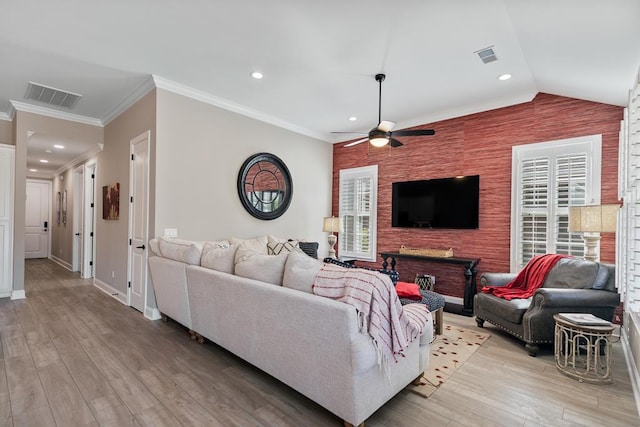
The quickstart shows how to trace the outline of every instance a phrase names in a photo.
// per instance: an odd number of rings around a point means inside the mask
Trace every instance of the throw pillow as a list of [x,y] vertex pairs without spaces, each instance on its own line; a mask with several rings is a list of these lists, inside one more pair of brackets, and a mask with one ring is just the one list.
[[312,287],[316,276],[323,264],[323,263],[316,259],[311,258],[305,254],[301,252],[294,251],[289,254],[287,261],[285,265],[284,273],[282,282],[282,286],[285,287],[302,291],[309,293],[312,293]]
[[244,257],[241,261],[235,264],[235,275],[277,285],[282,285],[285,265],[289,252],[285,252],[279,255],[267,255],[255,253],[252,255]]
[[298,245],[301,250],[306,254],[311,257],[315,259],[318,259],[318,251],[319,243],[317,242],[306,242],[300,241]]
[[399,298],[407,298],[418,301],[422,301],[422,295],[420,294],[420,290],[418,285],[414,283],[402,282],[398,281],[395,287],[396,291]]
[[175,260],[181,262],[193,265],[200,265],[201,254],[203,246],[202,242],[189,241],[175,238],[170,238],[160,237],[158,240],[158,249],[163,257]]
[[234,270],[235,254],[237,247],[236,245],[230,245],[228,241],[223,241],[219,242],[205,242],[202,253],[201,262],[201,266],[207,268],[231,274],[233,274]]
[[235,256],[235,262],[236,264],[243,259],[256,253],[261,254],[268,255],[267,245],[268,241],[267,236],[262,236],[252,239],[240,239],[232,237],[230,241],[232,245],[237,245],[237,248]]
[[283,242],[274,243],[270,242],[267,245],[267,250],[269,255],[278,255],[284,251],[287,252],[291,252],[298,247],[298,241],[287,241]]

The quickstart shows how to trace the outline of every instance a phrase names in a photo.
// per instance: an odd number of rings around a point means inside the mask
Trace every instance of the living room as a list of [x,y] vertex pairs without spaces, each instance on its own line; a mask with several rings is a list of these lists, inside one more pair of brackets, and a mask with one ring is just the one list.
[[[251,116],[252,111],[225,110],[214,95],[149,74],[136,81],[137,91],[129,104],[106,122],[76,120],[15,102],[13,114],[0,121],[0,143],[16,147],[15,196],[12,292],[24,292],[24,240],[19,231],[24,228],[25,209],[19,202],[27,178],[33,178],[26,169],[29,132],[86,140],[104,147],[82,164],[96,164],[96,189],[119,182],[121,198],[120,216],[117,221],[96,219],[94,284],[121,302],[128,302],[130,214],[125,202],[130,192],[130,141],[149,130],[150,160],[148,238],[164,235],[167,230],[176,230],[181,238],[202,240],[263,235],[267,225],[270,234],[320,242],[320,254],[328,252],[327,235],[322,230],[322,218],[339,214],[339,170],[378,164],[378,220],[376,252],[397,250],[402,244],[411,247],[452,248],[456,256],[481,258],[478,271],[512,271],[511,239],[512,147],[601,134],[601,192],[599,203],[618,203],[618,154],[620,125],[625,107],[563,95],[562,89],[552,94],[540,92],[533,97],[504,105],[412,124],[405,128],[434,128],[436,135],[403,139],[404,146],[377,148],[364,144],[345,148],[346,140],[335,144]],[[480,224],[477,230],[409,230],[390,227],[391,182],[450,177],[461,175],[480,175]],[[294,197],[285,217],[267,222],[250,217],[241,206],[235,182],[242,161],[257,152],[271,152],[281,157],[293,176]],[[438,290],[455,302],[462,298],[463,287],[457,270],[430,264],[429,272],[436,275]],[[71,265],[73,229],[52,220],[51,256]],[[74,166],[57,172],[50,180],[53,193],[72,192]],[[358,80],[369,94],[365,107],[376,114],[377,88],[372,76],[381,70],[376,68]],[[602,234],[600,260],[616,264],[616,234]],[[389,71],[383,98],[383,116],[394,115],[395,104],[384,102],[395,90],[392,81],[404,78]],[[399,261],[397,268],[405,279],[425,270],[422,264]],[[142,312],[149,318],[158,317],[151,285]],[[361,119],[356,129],[372,127],[368,120]],[[359,264],[379,267],[381,260],[376,254],[376,261]],[[74,201],[70,199],[68,208],[70,225]],[[627,91],[633,87],[634,81],[623,82]],[[96,206],[101,212],[102,200],[96,198]],[[335,125],[325,131],[345,129]],[[634,349],[636,365],[640,350]]]

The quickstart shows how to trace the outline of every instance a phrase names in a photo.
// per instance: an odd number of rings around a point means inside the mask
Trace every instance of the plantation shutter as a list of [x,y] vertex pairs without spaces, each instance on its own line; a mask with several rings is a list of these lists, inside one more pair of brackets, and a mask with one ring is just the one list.
[[519,264],[523,267],[534,255],[546,253],[547,247],[549,199],[548,195],[549,177],[549,158],[543,157],[541,158],[526,159],[522,162],[521,183],[520,191],[522,200],[521,204],[522,208],[520,232],[520,251]]
[[340,170],[339,216],[343,219],[343,232],[339,234],[339,254],[341,258],[358,259],[372,261],[376,261],[376,247],[375,243],[376,223],[377,175],[377,166]]
[[566,254],[581,257],[584,253],[584,243],[580,233],[572,233],[568,232],[569,218],[569,205],[599,204],[600,198],[600,161],[601,139],[597,136],[513,147],[513,182],[512,203],[514,215],[512,222],[512,271],[519,271],[533,256],[548,253]]

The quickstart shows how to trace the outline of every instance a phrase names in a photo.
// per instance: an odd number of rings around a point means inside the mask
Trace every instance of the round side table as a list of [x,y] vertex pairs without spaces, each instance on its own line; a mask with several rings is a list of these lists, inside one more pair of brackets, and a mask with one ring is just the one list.
[[579,325],[554,314],[555,326],[555,359],[557,368],[564,374],[581,382],[598,383],[612,383],[611,369],[612,357],[611,337],[614,326],[610,324],[606,326],[586,325]]

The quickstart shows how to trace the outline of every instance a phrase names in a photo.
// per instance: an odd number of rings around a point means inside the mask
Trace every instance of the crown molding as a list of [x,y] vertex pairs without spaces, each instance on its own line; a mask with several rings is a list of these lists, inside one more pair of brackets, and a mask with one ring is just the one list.
[[102,122],[105,126],[141,99],[156,87],[153,76],[150,76],[122,101],[111,110],[102,118]]
[[94,149],[79,156],[65,164],[59,168],[55,171],[52,177],[58,175],[63,172],[72,168],[82,163],[103,150],[104,144],[98,142],[97,145]]
[[16,101],[9,101],[15,110],[23,112],[27,112],[49,117],[90,125],[101,127],[103,127],[103,122],[99,119],[94,118],[61,111]]
[[219,97],[214,96],[208,93],[176,83],[156,75],[152,75],[156,87],[165,90],[217,107],[243,115],[251,118],[313,138],[328,142],[326,135],[293,124],[275,117]]
[[16,111],[14,106],[13,106],[10,101],[9,106],[9,108],[7,112],[0,112],[0,120],[11,121],[13,121],[14,116]]

